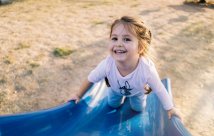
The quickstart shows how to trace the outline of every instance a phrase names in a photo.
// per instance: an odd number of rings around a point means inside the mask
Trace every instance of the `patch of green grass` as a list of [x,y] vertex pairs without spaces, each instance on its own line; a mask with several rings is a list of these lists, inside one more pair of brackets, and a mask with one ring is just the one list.
[[25,90],[26,90],[26,88],[20,84],[16,84],[15,86],[15,90],[19,92]]
[[111,4],[116,1],[102,0],[104,1],[99,1],[102,3],[100,4],[107,5]]
[[26,71],[26,75],[32,75],[33,74],[33,70],[31,69],[30,69]]
[[104,24],[106,22],[104,21],[98,20],[94,20],[93,19],[92,24],[97,25]]
[[6,82],[7,81],[3,78],[1,79],[0,80],[0,84],[5,84]]
[[31,64],[30,62],[30,66],[33,68],[35,68],[41,66],[37,63],[32,62]]
[[6,64],[12,64],[13,62],[13,60],[11,56],[5,55],[7,56],[3,57],[3,62]]
[[185,2],[190,3],[196,2],[195,3],[199,1],[197,0],[185,0]]
[[87,3],[83,5],[82,8],[88,8],[96,5],[97,4],[91,3]]
[[55,48],[53,52],[54,56],[59,57],[63,57],[68,56],[75,51],[69,48]]
[[0,92],[0,105],[3,101],[4,102],[6,96],[6,92],[4,91],[2,92]]
[[104,5],[108,5],[113,3],[116,1],[108,0],[104,0],[100,1],[102,0],[99,0],[95,1],[91,1],[85,2],[83,6],[81,7],[83,8],[96,7],[97,6]]
[[33,62],[28,62],[31,67],[31,68],[35,68],[40,66],[41,65],[36,62],[32,61]]
[[27,43],[22,42],[17,45],[19,46],[14,49],[16,50],[25,49],[26,48],[30,48],[30,45]]
[[133,7],[134,7],[134,8],[140,5],[138,4],[134,4],[130,6]]

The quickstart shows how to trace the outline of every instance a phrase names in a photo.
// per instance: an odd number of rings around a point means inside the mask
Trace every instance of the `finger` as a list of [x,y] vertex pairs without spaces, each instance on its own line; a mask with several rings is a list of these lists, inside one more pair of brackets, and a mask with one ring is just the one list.
[[80,100],[81,99],[76,99],[75,102],[75,104],[78,104]]
[[183,124],[183,121],[180,115],[178,114],[173,115],[177,117],[178,117],[182,124]]
[[168,119],[171,119],[172,116],[169,112],[168,115]]
[[72,98],[68,100],[67,101],[67,102],[71,102],[74,101],[75,103],[76,99]]
[[181,115],[180,117],[181,113],[177,110],[175,109],[174,115],[177,116],[181,121]]
[[182,123],[182,119],[180,115],[179,114],[175,114],[175,116],[177,116],[181,121]]

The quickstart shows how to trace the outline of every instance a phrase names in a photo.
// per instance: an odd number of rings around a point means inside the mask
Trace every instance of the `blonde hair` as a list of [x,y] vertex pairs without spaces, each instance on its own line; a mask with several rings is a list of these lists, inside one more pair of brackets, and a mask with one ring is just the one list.
[[124,16],[119,19],[117,19],[113,22],[111,26],[110,36],[110,38],[114,27],[119,24],[123,24],[125,28],[135,35],[138,39],[138,51],[140,56],[147,56],[148,54],[149,48],[151,41],[151,31],[147,28],[142,20],[128,16]]

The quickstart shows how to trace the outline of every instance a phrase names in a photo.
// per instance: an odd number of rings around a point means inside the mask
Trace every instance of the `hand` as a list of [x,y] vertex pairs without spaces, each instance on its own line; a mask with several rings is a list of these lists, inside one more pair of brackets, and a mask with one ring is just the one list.
[[76,104],[80,101],[80,97],[76,94],[75,94],[73,95],[72,95],[70,100],[69,101],[73,100]]
[[181,122],[182,120],[182,119],[179,112],[173,107],[173,108],[167,111],[168,113],[168,118],[171,119],[173,115],[174,116],[178,116],[176,117],[180,118]]

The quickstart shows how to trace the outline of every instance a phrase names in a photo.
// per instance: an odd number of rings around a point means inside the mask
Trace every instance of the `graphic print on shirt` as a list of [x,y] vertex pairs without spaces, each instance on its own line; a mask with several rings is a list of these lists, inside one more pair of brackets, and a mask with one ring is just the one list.
[[119,86],[120,92],[122,95],[127,95],[125,96],[130,95],[131,95],[131,90],[133,89],[131,89],[129,84],[128,81],[125,81],[125,85],[123,86],[122,87],[117,79],[117,81]]

